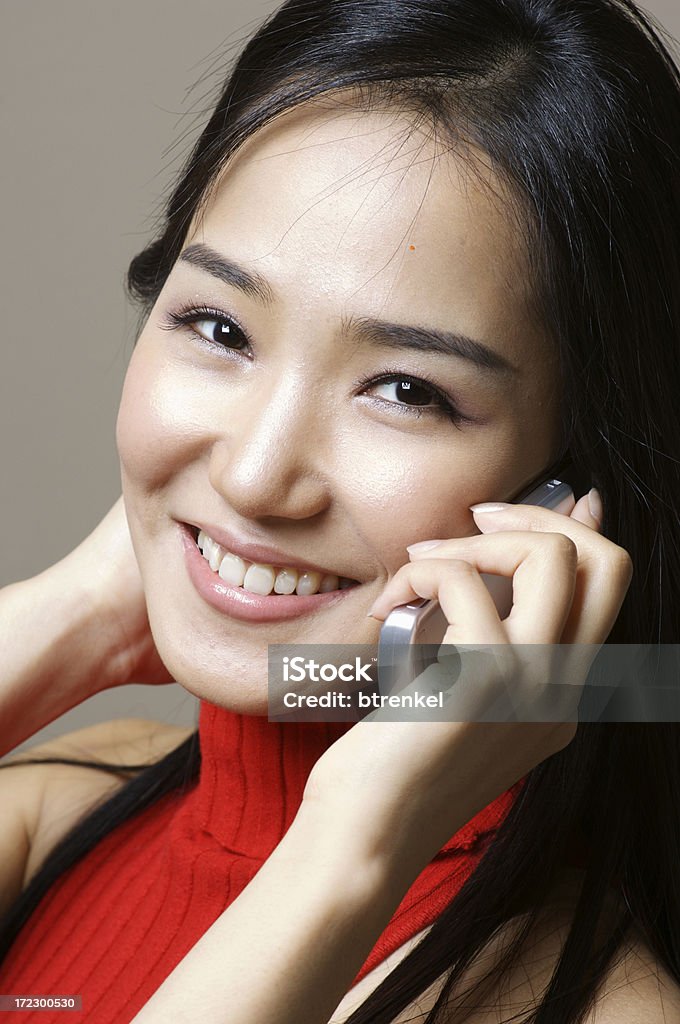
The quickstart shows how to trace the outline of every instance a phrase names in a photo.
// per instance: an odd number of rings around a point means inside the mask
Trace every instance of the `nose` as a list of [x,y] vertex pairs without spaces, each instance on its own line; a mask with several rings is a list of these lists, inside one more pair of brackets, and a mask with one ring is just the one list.
[[214,438],[209,465],[209,479],[212,486],[237,513],[248,520],[269,517],[301,519],[316,515],[329,505],[330,488],[327,474],[329,449],[326,424],[322,409],[323,390],[298,380],[281,378],[273,384],[261,388],[255,393],[251,392],[236,404],[229,404],[223,430]]

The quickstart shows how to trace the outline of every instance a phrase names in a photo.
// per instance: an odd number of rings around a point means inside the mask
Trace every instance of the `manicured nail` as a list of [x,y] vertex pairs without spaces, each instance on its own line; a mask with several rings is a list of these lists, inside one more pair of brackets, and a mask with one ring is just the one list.
[[502,511],[512,506],[511,503],[479,503],[468,507],[474,513],[482,513]]
[[443,542],[442,540],[428,540],[426,541],[417,542],[406,547],[406,550],[410,552],[421,552],[437,546]]
[[597,489],[592,487],[588,494],[588,502],[591,515],[598,523],[602,524],[603,514],[603,507],[601,497]]

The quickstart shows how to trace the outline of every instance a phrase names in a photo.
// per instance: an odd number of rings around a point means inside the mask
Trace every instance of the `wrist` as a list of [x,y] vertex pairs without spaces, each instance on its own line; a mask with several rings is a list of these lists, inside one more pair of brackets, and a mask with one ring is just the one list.
[[105,661],[96,638],[96,619],[86,597],[59,563],[34,577],[6,586],[0,593],[0,646],[3,652],[3,670],[0,682],[0,718],[3,723],[0,753],[6,753],[69,710],[106,686]]
[[[343,899],[351,897],[358,904],[383,901],[396,907],[429,858],[423,857],[416,843],[394,842],[394,835],[388,828],[381,828],[361,814],[360,808],[342,808],[316,797],[304,797],[293,824],[284,838],[288,843],[287,853],[291,856],[307,856],[313,849],[315,864],[327,871],[330,884],[334,877],[342,881],[341,891]],[[347,892],[348,879],[351,881],[352,893]]]
[[75,562],[73,552],[36,576],[19,584],[24,590],[22,598],[26,611],[26,623],[38,641],[35,647],[36,661],[34,668],[36,686],[49,682],[59,693],[77,703],[109,687],[112,681],[112,663],[116,657],[113,636],[104,611],[83,579],[81,567]]

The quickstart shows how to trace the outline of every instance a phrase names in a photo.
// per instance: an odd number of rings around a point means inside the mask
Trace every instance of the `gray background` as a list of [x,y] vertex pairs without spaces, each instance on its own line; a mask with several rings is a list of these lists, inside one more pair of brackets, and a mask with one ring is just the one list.
[[[136,311],[127,304],[122,286],[127,264],[153,233],[153,217],[210,112],[210,103],[234,54],[277,4],[270,0],[176,3],[159,0],[123,0],[114,5],[82,0],[3,0],[0,25],[0,136],[4,141],[0,173],[2,212],[2,366],[0,404],[1,526],[0,585],[32,576],[63,556],[93,529],[121,491],[114,439],[114,427],[122,380],[133,345]],[[190,725],[195,720],[197,700],[177,685],[161,687],[130,686],[100,694],[62,716],[16,750],[89,723],[114,717],[141,716]],[[679,0],[650,0],[644,5],[675,38],[680,37]]]

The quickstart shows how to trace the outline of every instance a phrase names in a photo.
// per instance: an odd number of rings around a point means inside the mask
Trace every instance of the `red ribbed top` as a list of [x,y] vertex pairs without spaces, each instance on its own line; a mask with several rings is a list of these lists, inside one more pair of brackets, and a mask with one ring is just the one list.
[[[83,1012],[58,1010],[12,1011],[12,1024],[52,1024],[85,1020],[90,1024],[128,1024],[199,938],[247,885],[294,820],[312,764],[354,723],[269,722],[266,717],[241,715],[201,701],[199,720],[201,767],[199,779],[187,792],[169,794],[113,831],[56,882],[21,931],[0,970],[0,993],[16,995],[82,995]],[[478,814],[447,843],[409,889],[356,978],[353,985],[404,942],[434,921],[471,874],[520,789],[521,781]]]

